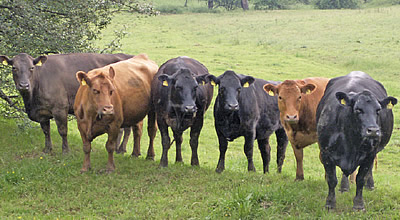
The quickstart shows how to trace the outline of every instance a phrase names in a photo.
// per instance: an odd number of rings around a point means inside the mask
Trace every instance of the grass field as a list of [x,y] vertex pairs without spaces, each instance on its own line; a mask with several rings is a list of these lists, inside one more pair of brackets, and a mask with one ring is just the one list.
[[[161,155],[161,140],[158,132],[155,143],[156,161],[146,161],[144,157],[147,150],[148,137],[144,130],[142,141],[142,155],[138,160],[125,155],[115,155],[116,171],[111,174],[104,173],[107,155],[104,147],[106,136],[99,137],[93,142],[92,170],[84,174],[79,173],[83,158],[81,140],[74,120],[69,123],[69,142],[72,152],[66,156],[61,154],[61,141],[54,123],[52,123],[53,155],[41,154],[45,139],[39,126],[20,130],[15,121],[0,117],[0,212],[0,218],[45,219],[71,219],[75,218],[98,219],[217,219],[225,218],[246,219],[400,219],[400,110],[399,106],[394,106],[395,129],[390,142],[378,156],[379,160],[378,170],[374,171],[375,191],[364,191],[366,212],[352,212],[352,201],[355,194],[355,184],[349,193],[337,193],[337,209],[330,212],[324,209],[328,187],[324,179],[324,170],[318,158],[319,150],[316,144],[306,148],[304,154],[305,181],[295,182],[295,160],[289,144],[282,173],[276,174],[276,142],[272,136],[272,157],[269,174],[262,175],[261,158],[258,149],[254,149],[256,173],[247,173],[247,161],[243,151],[243,138],[239,138],[229,144],[226,160],[226,170],[221,174],[214,173],[219,155],[217,137],[213,124],[212,107],[207,111],[204,125],[199,142],[199,153],[200,167],[190,167],[189,134],[185,131],[182,153],[185,164],[175,164],[175,146],[170,149],[169,168],[159,170],[158,165]],[[123,52],[131,54],[146,53],[160,65],[168,59],[183,55],[192,57],[205,64],[213,75],[220,75],[227,69],[269,80],[297,79],[314,76],[336,77],[357,70],[364,71],[383,83],[390,95],[400,98],[400,7],[390,7],[360,10],[332,10],[260,11],[165,15],[144,18],[129,14],[121,14],[117,16],[98,44],[103,45],[111,39],[113,31],[127,26],[128,36],[123,41]],[[129,141],[128,153],[132,151],[132,141]]]

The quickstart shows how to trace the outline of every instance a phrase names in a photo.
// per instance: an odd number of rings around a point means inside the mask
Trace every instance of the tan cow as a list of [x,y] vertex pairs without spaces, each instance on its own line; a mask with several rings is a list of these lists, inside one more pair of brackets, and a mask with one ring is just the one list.
[[280,112],[280,119],[293,149],[296,159],[297,165],[296,180],[304,180],[303,161],[303,148],[317,142],[316,115],[316,110],[320,100],[322,97],[327,84],[330,80],[327,78],[307,78],[302,80],[287,80],[278,85],[268,84],[264,85],[264,89],[269,95],[273,96],[278,95],[278,105]]
[[[81,84],[77,93],[74,105],[74,109],[79,129],[83,143],[83,150],[85,154],[83,165],[81,172],[86,172],[90,167],[90,163],[91,141],[96,137],[107,132],[108,136],[106,147],[109,156],[108,158],[107,171],[113,171],[115,168],[113,153],[117,146],[117,140],[120,127],[129,127],[138,124],[147,115],[150,108],[150,98],[151,82],[158,69],[157,64],[151,60],[145,54],[141,54],[130,59],[100,68],[92,70],[87,73],[81,71],[76,73],[76,78]],[[154,159],[154,152],[153,143],[156,133],[155,117],[153,113],[148,118],[148,132],[150,140],[147,154],[147,158]]]

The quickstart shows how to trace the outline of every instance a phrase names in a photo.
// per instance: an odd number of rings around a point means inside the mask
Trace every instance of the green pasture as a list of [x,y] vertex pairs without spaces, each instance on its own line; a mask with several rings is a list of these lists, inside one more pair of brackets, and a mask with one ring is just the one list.
[[[175,164],[175,146],[171,147],[169,155],[169,167],[164,169],[157,168],[161,157],[161,140],[158,132],[155,143],[156,157],[155,161],[144,160],[148,142],[146,128],[142,137],[142,156],[137,159],[124,155],[115,155],[116,171],[110,175],[105,172],[107,154],[104,147],[106,136],[99,137],[93,143],[92,170],[84,174],[79,173],[83,159],[81,142],[75,119],[69,122],[69,141],[71,152],[67,155],[61,154],[61,141],[54,122],[52,122],[52,138],[55,152],[50,155],[43,155],[44,137],[39,125],[22,130],[18,128],[18,122],[0,117],[0,219],[203,219],[400,219],[400,105],[394,107],[395,127],[391,141],[378,156],[378,169],[374,171],[375,191],[364,190],[365,212],[352,212],[352,201],[355,194],[354,183],[349,193],[337,193],[337,208],[333,211],[324,210],[328,187],[324,179],[324,170],[319,160],[319,149],[315,143],[304,150],[304,163],[305,181],[295,182],[295,159],[289,143],[282,174],[276,172],[276,148],[275,135],[271,136],[271,161],[269,174],[262,174],[262,163],[258,148],[254,148],[255,173],[247,173],[247,161],[243,151],[243,138],[239,138],[229,144],[226,160],[226,169],[221,175],[215,172],[219,154],[217,136],[214,128],[212,107],[206,112],[204,125],[199,142],[199,153],[200,167],[191,167],[188,130],[185,135],[182,149],[184,164]],[[197,59],[206,66],[211,74],[218,75],[229,69],[241,73],[269,80],[299,79],[313,76],[334,77],[344,75],[354,70],[362,70],[383,83],[389,94],[400,99],[400,7],[389,7],[358,10],[344,10],[238,11],[215,13],[190,13],[162,15],[154,17],[142,17],[132,14],[118,14],[103,35],[103,39],[97,42],[100,47],[112,39],[114,30],[120,30],[125,24],[128,35],[123,41],[122,52],[132,54],[146,53],[160,65],[169,59],[179,56],[187,56]],[[128,145],[128,152],[132,152],[132,139]]]

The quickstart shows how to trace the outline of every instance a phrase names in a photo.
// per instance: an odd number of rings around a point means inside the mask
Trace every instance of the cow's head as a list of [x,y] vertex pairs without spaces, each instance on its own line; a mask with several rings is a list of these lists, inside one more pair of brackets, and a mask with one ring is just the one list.
[[22,54],[17,55],[12,59],[10,59],[6,56],[0,56],[0,62],[5,65],[9,65],[13,67],[12,68],[13,79],[15,83],[17,89],[20,93],[24,93],[31,92],[32,90],[33,77],[36,74],[37,68],[41,68],[39,67],[46,62],[48,56],[40,56],[36,58],[33,58],[29,55],[25,53],[20,53]]
[[301,101],[303,96],[310,94],[315,91],[316,85],[312,84],[300,85],[296,81],[292,80],[285,80],[284,82],[278,85],[268,84],[264,85],[264,90],[271,96],[278,96],[278,105],[282,119],[283,116],[284,121],[290,124],[294,124],[298,123],[299,119],[299,112],[301,105]]
[[199,84],[205,84],[206,80],[205,75],[198,76],[194,76],[190,69],[180,69],[172,75],[162,74],[158,77],[164,87],[168,87],[171,96],[170,97],[172,106],[175,110],[188,115],[192,115],[197,112],[196,99],[196,92]]
[[256,80],[250,76],[244,76],[236,74],[234,71],[227,71],[219,77],[212,76],[214,75],[209,75],[208,78],[213,85],[219,85],[218,96],[222,105],[225,110],[232,111],[239,111],[239,96],[242,88],[248,87]]
[[350,114],[349,120],[353,120],[351,123],[360,128],[361,136],[365,138],[379,139],[381,137],[381,133],[379,125],[379,116],[382,109],[391,109],[397,103],[397,99],[390,96],[383,99],[379,101],[370,91],[366,90],[359,93],[352,93],[337,92],[336,97],[341,106],[346,107],[351,109]]
[[89,86],[88,93],[88,102],[91,102],[96,108],[97,113],[100,120],[103,115],[109,115],[114,114],[114,107],[112,103],[112,98],[115,94],[115,87],[113,81],[115,74],[114,68],[110,66],[108,75],[102,72],[93,74],[89,77],[85,72],[81,71],[76,73],[76,77],[81,86]]

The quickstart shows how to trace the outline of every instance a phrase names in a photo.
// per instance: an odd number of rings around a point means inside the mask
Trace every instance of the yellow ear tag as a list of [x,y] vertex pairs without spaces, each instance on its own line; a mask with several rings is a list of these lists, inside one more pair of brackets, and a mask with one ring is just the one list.
[[242,86],[245,88],[249,87],[249,83],[247,82]]
[[168,82],[165,80],[164,80],[162,85],[167,87],[168,86]]
[[311,92],[311,90],[309,89],[307,89],[306,94],[310,94]]
[[8,65],[8,62],[5,60],[3,60],[2,64],[4,65]]
[[391,101],[390,101],[388,105],[387,104],[387,109],[393,109],[393,105]]
[[81,85],[83,85],[83,86],[88,84],[86,82],[83,78],[81,81]]
[[40,59],[39,62],[35,65],[38,66],[42,66],[42,63]]
[[205,81],[202,81],[202,85],[205,85]]
[[274,96],[275,95],[273,91],[271,90],[267,93],[271,96]]
[[211,84],[212,86],[216,86],[216,84],[212,79]]
[[342,105],[346,105],[346,103],[345,99],[341,99],[341,103]]

